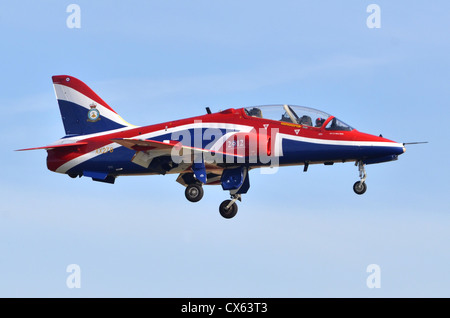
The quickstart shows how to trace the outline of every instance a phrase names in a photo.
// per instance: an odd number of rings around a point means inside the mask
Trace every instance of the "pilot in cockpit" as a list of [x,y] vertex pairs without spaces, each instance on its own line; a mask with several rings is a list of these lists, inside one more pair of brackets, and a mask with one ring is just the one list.
[[304,115],[300,118],[299,124],[303,125],[312,126],[312,121],[310,116]]
[[248,115],[250,116],[262,118],[262,112],[259,108],[255,107],[247,111]]
[[325,120],[326,119],[318,117],[316,120],[315,127],[321,127],[323,124]]

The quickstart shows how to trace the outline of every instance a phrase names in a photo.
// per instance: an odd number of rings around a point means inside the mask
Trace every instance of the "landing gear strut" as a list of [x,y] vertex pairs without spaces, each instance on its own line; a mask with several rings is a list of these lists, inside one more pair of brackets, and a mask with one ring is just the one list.
[[365,193],[367,189],[367,186],[365,182],[367,175],[364,167],[364,163],[360,160],[355,163],[358,167],[360,179],[360,181],[358,181],[353,185],[353,189],[356,194],[361,195]]
[[204,192],[201,184],[193,183],[194,184],[190,184],[186,187],[185,194],[186,198],[191,202],[197,202],[201,200],[203,196]]
[[237,214],[238,208],[237,204],[236,203],[237,200],[241,201],[241,195],[239,194],[233,194],[235,195],[231,195],[232,200],[226,200],[221,203],[219,207],[219,211],[222,216],[223,217],[228,219],[232,218]]

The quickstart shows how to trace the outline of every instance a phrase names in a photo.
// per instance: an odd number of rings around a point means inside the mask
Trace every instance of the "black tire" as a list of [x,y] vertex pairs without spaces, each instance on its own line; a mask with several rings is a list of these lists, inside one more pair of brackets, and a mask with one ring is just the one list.
[[227,209],[226,206],[232,201],[230,200],[225,200],[220,204],[219,211],[222,217],[223,217],[227,219],[233,218],[237,213],[238,209],[238,207],[236,203],[233,203],[230,208]]
[[201,200],[203,196],[204,192],[201,184],[191,184],[186,187],[185,194],[186,198],[191,202],[197,202]]
[[367,189],[367,186],[365,182],[358,181],[353,185],[353,189],[356,194],[361,195],[365,193]]

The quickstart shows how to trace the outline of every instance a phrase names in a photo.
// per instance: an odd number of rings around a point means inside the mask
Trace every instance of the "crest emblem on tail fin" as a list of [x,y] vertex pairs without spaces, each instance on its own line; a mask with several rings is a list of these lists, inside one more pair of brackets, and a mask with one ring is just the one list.
[[98,106],[94,103],[93,103],[89,105],[90,107],[90,109],[87,114],[88,119],[86,120],[89,122],[95,122],[101,119],[100,117],[100,113],[98,109],[95,107]]

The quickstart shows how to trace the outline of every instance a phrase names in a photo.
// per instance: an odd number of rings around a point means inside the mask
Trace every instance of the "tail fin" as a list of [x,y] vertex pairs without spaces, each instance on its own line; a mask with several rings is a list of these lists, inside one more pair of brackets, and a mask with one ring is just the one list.
[[74,77],[65,75],[52,76],[53,83],[63,122],[66,135],[82,135],[96,133],[126,127],[134,127],[130,124],[121,117],[101,98],[83,82]]

